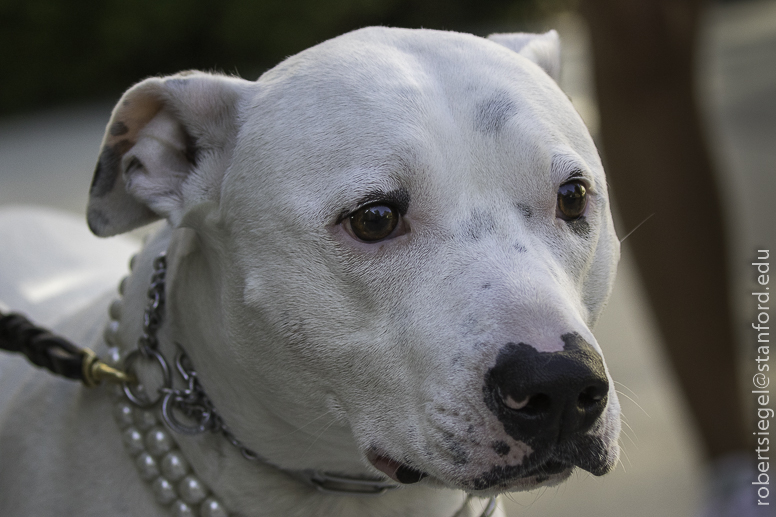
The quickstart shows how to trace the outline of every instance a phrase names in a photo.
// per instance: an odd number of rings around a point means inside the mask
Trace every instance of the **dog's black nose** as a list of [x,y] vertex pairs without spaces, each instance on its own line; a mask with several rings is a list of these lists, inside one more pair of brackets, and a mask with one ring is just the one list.
[[564,350],[556,352],[541,352],[529,345],[522,343],[505,345],[499,353],[495,365],[486,375],[484,391],[486,402],[499,418],[508,434],[518,440],[540,444],[558,443],[586,433],[601,415],[607,403],[609,385],[602,359],[592,346],[577,334],[563,334]]

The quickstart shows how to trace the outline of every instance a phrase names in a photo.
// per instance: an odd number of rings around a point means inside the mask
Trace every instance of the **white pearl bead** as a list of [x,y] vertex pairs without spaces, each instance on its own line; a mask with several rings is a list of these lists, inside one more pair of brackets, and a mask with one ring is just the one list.
[[189,505],[184,502],[180,500],[176,500],[171,506],[173,516],[178,517],[194,517],[195,513]]
[[133,424],[134,420],[133,415],[133,408],[127,401],[121,401],[114,406],[113,415],[116,421],[122,429],[123,429]]
[[158,477],[160,473],[156,460],[146,452],[142,452],[137,458],[135,463],[142,479],[146,481],[150,481]]
[[197,477],[188,474],[178,485],[178,489],[181,499],[188,503],[193,504],[199,503],[200,501],[204,500],[207,495],[207,490]]
[[174,487],[169,481],[162,477],[158,477],[152,484],[152,489],[158,502],[163,505],[167,505],[177,498]]
[[143,437],[141,433],[134,427],[129,427],[124,430],[122,437],[124,443],[129,453],[133,456],[137,455],[144,450]]
[[163,459],[161,463],[162,472],[166,478],[174,482],[183,478],[188,472],[188,466],[187,462],[183,456],[179,451],[174,450],[168,453]]
[[121,280],[118,287],[118,291],[120,295],[124,295],[126,290],[126,285],[128,281],[128,276],[124,276]]
[[203,501],[200,507],[200,517],[228,517],[228,513],[221,503],[213,497],[209,497]]
[[120,351],[118,347],[109,347],[107,351],[104,362],[110,366],[114,367],[118,367],[121,363],[121,356]]
[[173,442],[172,439],[166,431],[160,427],[154,427],[146,433],[145,440],[145,446],[149,453],[154,456],[160,456],[170,451],[173,446]]
[[119,326],[119,321],[111,320],[106,326],[103,335],[104,341],[110,346],[118,346],[119,344],[118,336]]
[[122,303],[120,299],[116,299],[111,302],[108,313],[111,319],[116,320],[121,320],[121,315]]
[[155,416],[152,411],[136,409],[134,413],[134,422],[137,428],[141,431],[146,431],[157,425],[157,420]]

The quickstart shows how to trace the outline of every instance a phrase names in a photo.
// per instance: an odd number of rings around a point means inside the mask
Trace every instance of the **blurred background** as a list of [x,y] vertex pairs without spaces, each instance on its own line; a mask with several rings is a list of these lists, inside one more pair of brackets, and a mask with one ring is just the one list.
[[[601,29],[585,21],[599,19],[585,0],[157,0],[122,2],[115,0],[0,0],[0,46],[3,56],[0,86],[0,206],[37,203],[83,216],[98,148],[113,105],[126,88],[145,77],[194,68],[229,73],[252,79],[284,58],[335,35],[370,24],[457,30],[483,35],[495,32],[558,30],[562,38],[562,86],[600,144],[610,177],[625,177],[614,157],[622,144],[601,134],[617,126],[598,101],[595,80],[612,82],[612,74],[602,73]],[[703,391],[688,397],[691,376],[666,352],[682,348],[662,316],[654,310],[662,296],[650,290],[647,254],[633,250],[646,247],[671,223],[660,220],[661,206],[645,207],[643,213],[630,209],[644,187],[617,180],[614,184],[616,225],[624,250],[614,294],[596,332],[619,391],[625,420],[621,463],[614,473],[598,479],[583,472],[559,487],[508,496],[505,500],[510,516],[693,517],[713,498],[717,485],[708,479],[710,454],[708,416],[697,416],[697,401],[703,399]],[[748,380],[754,371],[751,323],[756,314],[751,294],[754,284],[752,263],[757,249],[774,249],[776,234],[776,0],[743,0],[697,3],[697,25],[690,29],[692,56],[684,61],[693,79],[690,83],[706,151],[712,164],[697,183],[698,198],[686,201],[695,216],[717,218],[712,231],[726,235],[708,253],[721,258],[724,275],[701,274],[709,284],[724,284],[723,294],[729,299],[733,358],[727,368]],[[754,431],[754,414],[743,382],[732,403],[719,403],[719,428],[726,429],[732,414],[742,414],[744,429]],[[697,252],[671,258],[671,269],[689,277],[704,262],[703,239]],[[702,305],[693,294],[677,285],[670,311],[677,313]],[[713,388],[716,378],[701,367],[696,377]],[[627,34],[631,27],[615,18],[606,22]],[[704,183],[714,184],[712,202],[705,203]],[[635,53],[628,61],[637,68],[648,59]],[[649,180],[664,171],[656,170],[638,175]],[[638,230],[638,223],[653,214],[658,215]],[[638,69],[614,73],[637,75]],[[721,382],[729,392],[732,381]]]

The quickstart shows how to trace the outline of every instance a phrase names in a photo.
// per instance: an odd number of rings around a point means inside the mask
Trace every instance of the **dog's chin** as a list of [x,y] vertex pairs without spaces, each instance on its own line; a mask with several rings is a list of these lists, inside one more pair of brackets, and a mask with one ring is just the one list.
[[568,479],[577,467],[573,465],[557,462],[549,462],[541,467],[532,469],[519,474],[510,475],[496,470],[487,473],[472,480],[465,482],[462,488],[473,495],[484,497],[496,495],[506,492],[528,491],[541,487],[555,486]]

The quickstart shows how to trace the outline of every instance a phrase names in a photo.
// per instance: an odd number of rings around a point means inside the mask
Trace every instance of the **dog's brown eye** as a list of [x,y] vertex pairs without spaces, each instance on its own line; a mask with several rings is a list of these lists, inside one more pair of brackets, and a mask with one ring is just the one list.
[[558,217],[565,220],[573,220],[579,218],[584,212],[587,204],[586,189],[583,183],[579,181],[571,181],[560,186],[557,197],[557,209]]
[[393,208],[385,205],[375,204],[360,209],[350,216],[350,226],[354,234],[357,238],[368,242],[381,240],[389,236],[395,229],[399,221],[399,213]]

